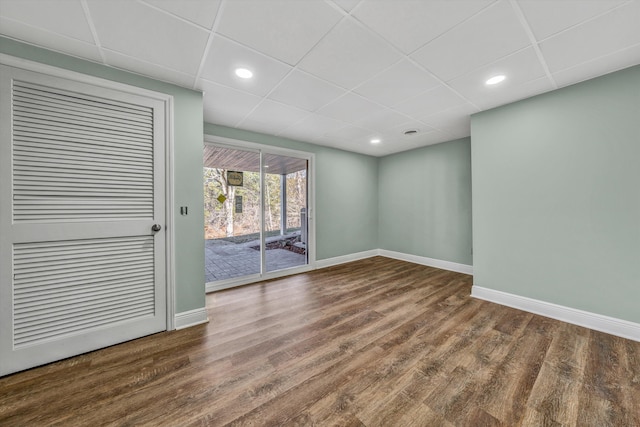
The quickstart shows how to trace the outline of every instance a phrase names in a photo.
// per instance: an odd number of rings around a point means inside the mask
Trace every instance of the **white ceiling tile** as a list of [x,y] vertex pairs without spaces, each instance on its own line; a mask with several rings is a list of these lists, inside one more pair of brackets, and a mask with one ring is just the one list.
[[211,82],[201,80],[197,87],[204,92],[203,101],[205,111],[214,110],[218,112],[218,116],[223,111],[226,122],[218,124],[231,124],[235,125],[244,119],[263,99],[255,95],[224,86]]
[[332,1],[344,10],[348,12],[352,10],[361,0],[332,0]]
[[348,18],[339,23],[300,63],[298,67],[308,72],[345,88],[350,89],[383,70],[400,59],[400,55],[377,37]]
[[408,54],[475,14],[494,0],[436,0],[388,1],[366,0],[352,13],[355,17],[380,34],[404,52]]
[[640,64],[640,44],[618,51],[612,54],[601,57],[558,72],[552,75],[559,87],[570,85],[589,79],[593,78],[628,67]]
[[[415,120],[409,120],[399,125],[391,126],[383,133],[384,137],[390,140],[395,139],[401,139],[410,141],[417,139],[421,135],[433,132],[436,130],[422,122]],[[404,133],[409,130],[415,130],[418,132],[414,134],[406,134]]]
[[377,137],[379,133],[371,130],[351,125],[348,125],[336,130],[331,131],[324,134],[323,137],[334,138],[340,141],[347,141],[358,144],[363,143],[369,143],[371,138]]
[[90,11],[101,45],[106,48],[144,61],[157,63],[162,66],[189,74],[196,75],[208,37],[208,32],[165,14],[143,4],[125,0],[96,1],[92,0],[88,2]]
[[145,0],[145,2],[152,5],[167,11],[173,14],[209,29],[213,27],[214,21],[220,5],[220,0],[190,0],[186,1],[164,0]]
[[[202,73],[202,78],[258,95],[263,96],[270,92],[292,68],[285,64],[220,36],[215,36],[212,41]],[[240,67],[250,69],[254,76],[250,79],[241,79],[235,75],[234,70]]]
[[564,0],[560,1],[556,0],[517,0],[524,14],[529,25],[538,41],[542,40],[556,33],[600,14],[625,2],[627,0]]
[[467,101],[445,86],[440,85],[434,89],[422,93],[416,96],[394,106],[395,109],[408,115],[415,118],[422,117],[444,110],[467,103]]
[[282,134],[283,136],[296,135],[298,139],[303,137],[299,135],[307,134],[306,139],[321,137],[324,133],[335,131],[346,126],[344,122],[317,114],[311,114],[284,130]]
[[296,69],[285,78],[269,96],[269,98],[309,111],[314,111],[334,100],[345,93],[345,90],[331,84],[316,77]]
[[572,28],[546,40],[540,44],[540,48],[552,73],[562,70],[593,59],[640,43],[640,1],[635,1],[585,23]]
[[195,76],[158,66],[154,64],[138,60],[138,59],[123,55],[119,53],[104,49],[103,51],[106,64],[121,69],[130,71],[159,80],[179,85],[183,87],[192,88],[195,81]]
[[[525,83],[546,76],[544,71],[533,48],[528,48],[509,56],[501,59],[491,64],[475,70],[449,82],[449,85],[470,101],[483,108],[495,104],[493,98],[497,98],[503,103],[509,93],[513,92],[517,87]],[[494,85],[485,85],[486,80],[494,76],[503,74],[507,77],[502,83]],[[514,93],[513,101],[518,100]]]
[[431,126],[440,130],[450,129],[461,126],[466,126],[468,129],[471,114],[479,112],[479,109],[470,104],[466,104],[448,109],[422,118],[421,121]]
[[415,139],[411,140],[414,148],[422,147],[444,142],[449,141],[455,138],[451,134],[436,130],[435,131],[427,132],[420,135],[416,135]]
[[0,17],[0,33],[22,41],[53,50],[96,62],[102,62],[99,50],[96,46],[76,39],[56,34],[12,20]]
[[347,93],[346,95],[336,100],[317,111],[320,114],[350,123],[352,123],[383,110],[385,108],[358,95],[351,93]]
[[80,0],[64,0],[52,1],[30,0],[5,0],[0,3],[1,13],[3,17],[18,21],[45,30],[90,43],[94,42],[92,34],[83,10]]
[[206,107],[204,113],[203,117],[204,122],[209,123],[231,127],[235,127],[238,123],[237,116],[233,113],[226,109],[219,109],[215,107]]
[[280,0],[245,0],[226,2],[222,12],[222,19],[217,30],[221,34],[276,58],[294,66],[343,16],[332,7],[324,2],[318,1]]
[[492,97],[485,100],[478,104],[483,110],[493,108],[544,93],[554,89],[551,83],[547,77],[543,77],[538,79],[520,84],[512,87],[509,91],[494,94]]
[[369,115],[358,121],[354,124],[361,127],[378,131],[384,131],[390,128],[394,128],[404,124],[411,119],[405,115],[389,109],[384,109]]
[[339,140],[334,137],[323,136],[316,139],[315,138],[314,143],[324,146],[344,150],[359,152],[354,150],[349,150],[346,146],[347,142]]
[[445,128],[446,132],[449,136],[449,140],[462,139],[460,138],[470,137],[471,133],[470,128],[470,124],[468,124],[464,126],[452,127]]
[[512,7],[507,1],[500,1],[436,39],[410,56],[443,80],[447,81],[530,45],[528,37],[518,20]]
[[289,127],[308,115],[308,112],[295,108],[276,102],[268,100],[263,100],[247,117],[240,125],[243,127],[249,124],[260,127],[258,128],[267,133],[277,134]]
[[[640,63],[640,0],[225,0],[0,0],[0,34],[17,40],[133,72],[190,88],[200,72],[196,87],[204,90],[204,121],[378,156],[469,136],[469,114],[552,90],[552,85],[534,53],[524,23],[530,27],[556,83],[562,87]],[[483,85],[488,76],[500,72],[507,74],[507,81],[490,89]],[[255,78],[242,81],[232,73],[240,65],[254,70]],[[421,130],[413,137],[402,135],[409,127]],[[101,48],[96,45],[90,25],[92,21]],[[374,135],[383,139],[377,146],[369,142]]]
[[420,92],[433,88],[440,83],[427,72],[415,65],[408,60],[402,60],[358,87],[354,91],[368,98],[385,105],[391,105],[396,104],[413,96]]

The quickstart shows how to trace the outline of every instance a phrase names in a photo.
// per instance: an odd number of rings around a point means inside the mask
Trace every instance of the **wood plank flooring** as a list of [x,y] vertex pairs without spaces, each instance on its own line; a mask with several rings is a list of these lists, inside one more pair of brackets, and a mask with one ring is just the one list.
[[471,276],[379,257],[360,261],[208,295],[206,300],[211,323],[187,329],[158,334],[9,376],[0,379],[0,426],[88,425],[211,426],[232,425],[315,426],[640,426],[640,343],[470,298]]

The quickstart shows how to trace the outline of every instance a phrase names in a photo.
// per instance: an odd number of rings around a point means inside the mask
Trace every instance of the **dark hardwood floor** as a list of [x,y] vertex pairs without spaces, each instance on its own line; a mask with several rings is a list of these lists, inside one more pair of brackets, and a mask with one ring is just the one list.
[[0,379],[0,426],[148,425],[187,426],[226,425],[347,426],[640,426],[640,343],[470,298],[471,276],[379,257],[207,295],[210,324],[158,334],[5,377]]

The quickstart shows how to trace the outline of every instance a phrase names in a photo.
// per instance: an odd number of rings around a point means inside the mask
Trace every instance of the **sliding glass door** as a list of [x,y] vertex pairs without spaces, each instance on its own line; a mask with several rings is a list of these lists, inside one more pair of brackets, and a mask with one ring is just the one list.
[[264,205],[265,239],[263,244],[265,259],[266,271],[275,271],[308,264],[306,244],[308,240],[306,210],[307,212],[307,159],[271,154],[264,155],[264,187],[265,201]]
[[311,242],[309,228],[310,209],[309,196],[310,181],[309,176],[311,156],[304,153],[273,152],[258,148],[206,143],[204,147],[204,167],[203,171],[205,219],[205,276],[208,291],[217,290],[294,272],[309,267]]

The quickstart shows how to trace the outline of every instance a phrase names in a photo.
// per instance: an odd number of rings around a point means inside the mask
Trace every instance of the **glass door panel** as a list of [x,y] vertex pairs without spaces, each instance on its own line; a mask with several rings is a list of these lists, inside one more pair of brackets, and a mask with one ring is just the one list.
[[203,172],[204,184],[205,232],[205,279],[206,283],[234,279],[244,276],[261,273],[261,239],[260,226],[261,222],[260,185],[260,153],[256,151],[247,151],[204,144],[204,168]]
[[248,283],[264,278],[266,273],[309,265],[308,200],[309,179],[308,181],[309,158],[280,155],[264,152],[260,149],[239,149],[223,145],[205,144],[203,178],[204,185],[205,277],[208,290],[216,290]]
[[307,246],[308,242],[307,221],[307,190],[308,186],[307,177],[308,163],[306,159],[265,153],[263,156],[264,220],[265,227],[264,242],[265,271],[269,272],[302,266],[308,263]]

